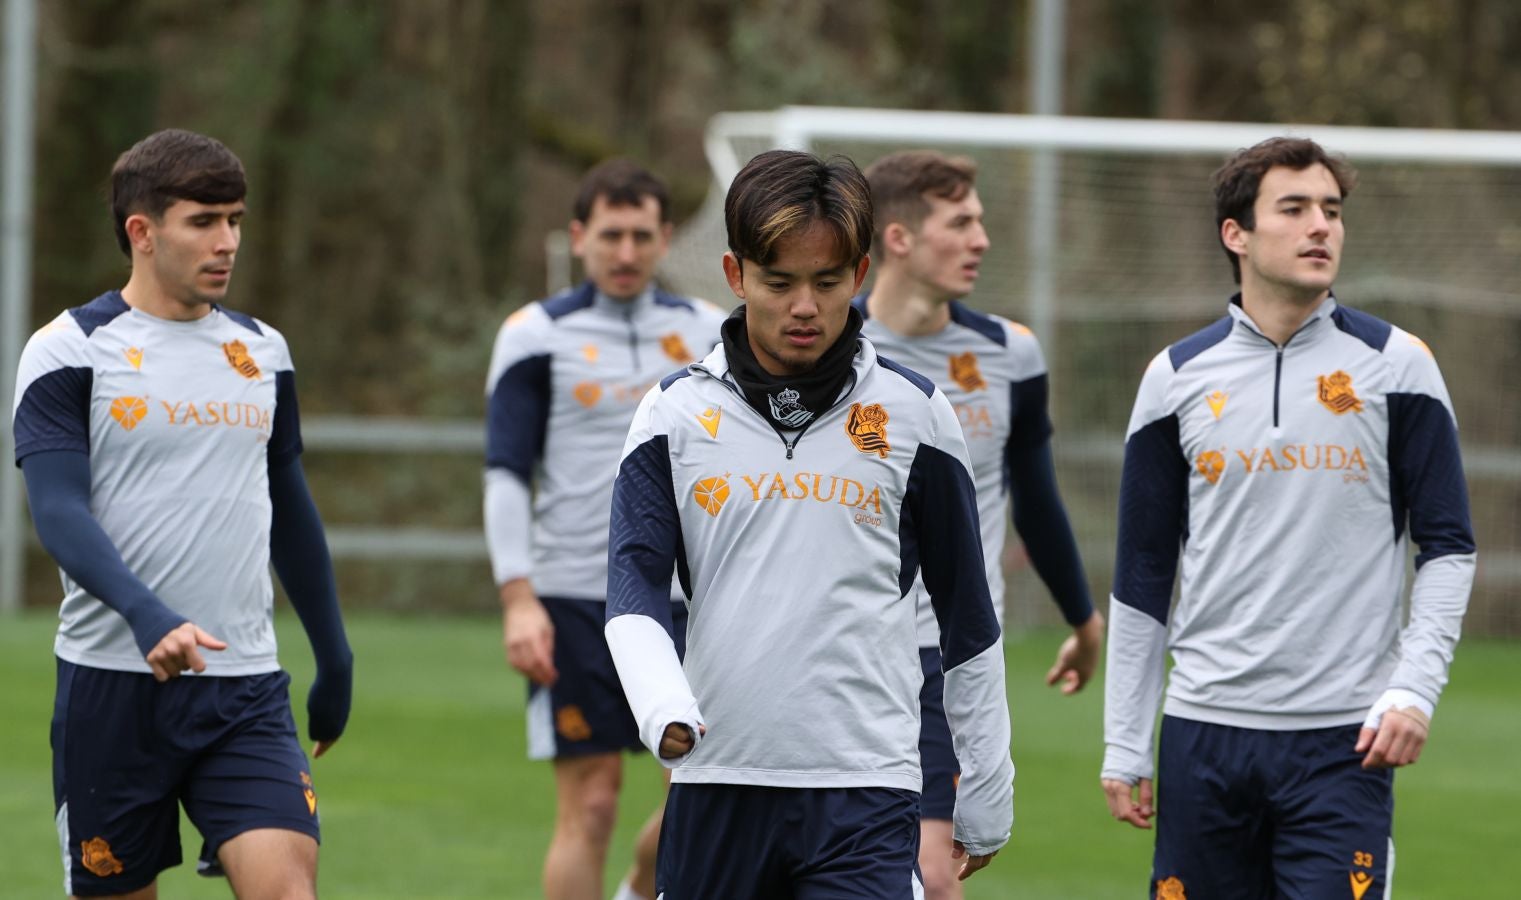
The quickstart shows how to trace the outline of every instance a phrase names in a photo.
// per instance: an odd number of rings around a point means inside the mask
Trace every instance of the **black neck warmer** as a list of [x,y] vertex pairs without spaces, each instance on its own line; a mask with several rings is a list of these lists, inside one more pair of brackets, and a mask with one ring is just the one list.
[[756,359],[749,342],[745,317],[745,307],[741,304],[722,325],[721,334],[730,370],[746,401],[778,429],[796,430],[804,428],[834,403],[853,374],[853,363],[863,319],[855,308],[849,308],[846,325],[838,340],[824,352],[812,370],[804,373],[775,376],[764,370]]

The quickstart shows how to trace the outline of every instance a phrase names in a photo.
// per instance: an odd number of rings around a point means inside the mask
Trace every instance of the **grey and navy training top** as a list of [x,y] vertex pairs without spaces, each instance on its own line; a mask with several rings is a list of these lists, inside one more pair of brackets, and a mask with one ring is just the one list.
[[[955,836],[980,856],[1005,844],[1012,821],[1012,769],[1000,631],[989,599],[974,490],[964,441],[950,402],[927,379],[878,357],[869,341],[860,339],[844,395],[800,431],[780,433],[740,396],[721,345],[700,364],[668,378],[646,396],[631,427],[613,494],[606,636],[643,740],[656,750],[667,724],[707,725],[707,734],[686,757],[672,761],[673,781],[801,788],[884,787],[920,790],[918,748],[921,675],[912,587],[921,570],[939,622],[946,712],[962,772],[954,817]],[[690,601],[684,670],[670,638],[668,588],[673,566]]]
[[485,521],[496,583],[528,576],[539,595],[601,601],[605,597],[609,500],[621,450],[636,408],[649,388],[669,373],[704,356],[716,343],[724,313],[710,303],[671,295],[652,287],[630,302],[613,301],[589,283],[529,305],[509,316],[497,335],[486,386],[488,400]]
[[[1392,690],[1430,713],[1441,694],[1469,595],[1477,558],[1451,400],[1430,349],[1420,338],[1328,298],[1281,348],[1268,339],[1242,310],[1237,297],[1222,319],[1160,353],[1143,376],[1128,430],[1121,488],[1118,554],[1111,606],[1106,691],[1104,776],[1131,781],[1152,775],[1153,724],[1163,693],[1165,651],[1175,662],[1166,690],[1166,714],[1205,722],[1268,730],[1308,729],[1362,723],[1374,704]],[[1408,624],[1400,626],[1407,546],[1412,539],[1419,549]],[[1173,584],[1181,557],[1181,591],[1173,607]]]

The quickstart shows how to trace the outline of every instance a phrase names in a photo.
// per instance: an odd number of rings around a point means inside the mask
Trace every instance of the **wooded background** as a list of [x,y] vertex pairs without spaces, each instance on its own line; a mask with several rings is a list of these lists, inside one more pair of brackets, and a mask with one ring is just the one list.
[[[104,190],[111,163],[122,150],[156,128],[185,127],[218,136],[241,156],[249,171],[248,216],[229,305],[269,320],[291,338],[304,414],[481,417],[485,367],[496,326],[508,311],[544,293],[544,234],[567,223],[574,186],[587,166],[613,154],[638,157],[672,182],[678,224],[700,205],[711,182],[700,139],[712,113],[803,104],[1027,113],[1029,3],[1016,0],[524,0],[264,0],[260,2],[74,0],[41,5],[33,326],[126,281],[127,266],[112,237]],[[1521,126],[1521,7],[1511,0],[1314,0],[1241,4],[1186,0],[1072,0],[1067,6],[1063,113],[1072,115],[1504,130]],[[468,527],[479,521],[479,460],[425,454],[414,459],[327,454],[306,463],[327,520]],[[462,566],[342,566],[345,603],[491,609],[495,602],[485,564]],[[56,604],[55,569],[38,550],[29,556],[27,603]]]

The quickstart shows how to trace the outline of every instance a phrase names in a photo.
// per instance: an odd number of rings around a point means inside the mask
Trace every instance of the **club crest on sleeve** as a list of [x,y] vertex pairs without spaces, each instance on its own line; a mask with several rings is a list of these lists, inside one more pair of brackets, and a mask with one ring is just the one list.
[[662,337],[660,343],[662,351],[675,363],[682,365],[692,362],[694,358],[689,351],[681,335],[677,333],[672,333]]
[[711,516],[716,517],[719,513],[730,496],[730,489],[727,477],[721,476],[715,476],[699,480],[694,489],[693,497],[698,506]]
[[142,419],[146,417],[148,410],[143,398],[132,396],[122,396],[112,401],[110,408],[110,415],[125,431],[132,431]]
[[806,409],[800,402],[800,392],[791,388],[785,388],[776,394],[767,394],[771,416],[778,424],[788,428],[801,428],[814,418],[814,413]]
[[222,348],[230,365],[240,374],[249,379],[258,379],[261,374],[260,369],[249,353],[247,346],[241,341],[235,340],[222,344]]
[[949,375],[963,391],[969,392],[986,389],[987,384],[980,371],[976,354],[970,351],[949,356]]
[[886,438],[885,429],[889,418],[888,414],[881,404],[872,404],[865,406],[857,402],[852,404],[845,426],[847,433],[858,450],[864,453],[875,453],[881,458],[886,458],[891,448]]
[[1363,412],[1363,404],[1353,390],[1351,376],[1344,371],[1338,370],[1327,376],[1317,376],[1319,401],[1328,409],[1336,415],[1342,415],[1348,412]]
[[81,843],[81,864],[88,871],[98,877],[105,877],[122,873],[124,869],[123,863],[115,857],[109,843],[103,838],[98,836]]

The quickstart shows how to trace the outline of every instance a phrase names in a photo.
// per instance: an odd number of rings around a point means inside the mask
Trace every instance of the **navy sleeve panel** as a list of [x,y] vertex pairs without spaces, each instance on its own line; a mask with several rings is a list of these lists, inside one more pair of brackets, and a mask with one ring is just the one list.
[[1369,314],[1343,306],[1339,306],[1332,312],[1331,317],[1338,329],[1362,341],[1375,351],[1382,352],[1385,347],[1392,332],[1392,325]]
[[526,483],[531,480],[533,470],[542,453],[548,425],[550,405],[551,355],[543,354],[524,358],[511,366],[500,376],[489,400],[487,418],[487,466],[510,470]]
[[890,359],[879,355],[877,359],[878,365],[882,368],[895,373],[911,383],[928,397],[934,396],[935,386],[931,380],[916,372]]
[[171,610],[126,566],[119,551],[90,511],[91,473],[89,455],[71,451],[47,451],[28,455],[22,464],[34,526],[45,549],[72,580],[127,620],[135,641],[145,657],[165,635],[188,620]]
[[595,285],[588,280],[575,288],[560,293],[541,302],[542,309],[553,321],[578,311],[589,308],[594,304],[596,293]]
[[1169,347],[1168,352],[1174,371],[1181,369],[1187,362],[1228,337],[1235,323],[1231,316],[1227,315]]
[[684,378],[688,377],[692,374],[689,368],[683,367],[683,368],[669,374],[660,380],[659,385],[661,391],[663,392],[667,390],[678,381]]
[[1013,508],[1013,522],[1034,567],[1049,590],[1068,624],[1076,627],[1091,618],[1093,607],[1076,539],[1060,497],[1049,441],[1038,446],[1009,454],[1010,480]]
[[230,319],[236,323],[258,335],[264,334],[257,321],[251,316],[219,306],[218,308]]
[[299,419],[299,411],[293,371],[276,371],[276,410],[270,438],[267,448],[268,464],[271,469],[285,466],[298,459],[303,450]]
[[901,545],[904,549],[904,572],[899,576],[912,584],[914,562],[921,570],[939,626],[943,672],[952,670],[996,643],[1001,635],[987,586],[974,484],[964,465],[955,457],[929,445],[921,444],[912,462],[900,525]]
[[118,292],[113,290],[100,295],[85,305],[68,310],[87,338],[91,336],[95,329],[107,324],[122,314],[129,312],[130,308]]
[[976,332],[999,346],[1007,346],[1008,336],[1004,326],[989,316],[966,307],[958,301],[952,301],[949,309],[951,321]]
[[56,370],[39,377],[28,386],[17,407],[14,420],[15,462],[19,466],[24,458],[33,453],[62,450],[88,454],[90,450],[89,417],[90,398],[93,384],[93,370],[87,367],[70,367]]
[[[620,465],[613,492],[609,538],[609,568],[606,619],[628,614],[646,615],[662,624],[668,633],[674,634],[670,603],[673,566],[682,549],[681,527],[674,492],[667,437],[657,434],[627,454]],[[683,578],[683,590],[689,590],[689,579]]]
[[1046,444],[1054,430],[1049,417],[1049,380],[1046,374],[1010,384],[1010,429],[1006,450],[1006,462],[1016,452]]
[[1181,544],[1186,532],[1188,467],[1181,453],[1177,416],[1168,416],[1152,422],[1135,432],[1126,443],[1120,492],[1117,557],[1113,592],[1115,599],[1145,613],[1165,627],[1168,618]]
[[352,693],[353,655],[347,641],[338,601],[333,569],[322,523],[312,498],[299,459],[270,470],[269,484],[272,513],[269,551],[275,571],[308,636],[316,663],[316,676],[308,696],[308,736],[317,741],[334,740],[343,733],[349,715]]
[[1446,407],[1436,398],[1423,394],[1392,393],[1388,395],[1390,421],[1389,448],[1394,534],[1396,541],[1403,532],[1408,514],[1410,533],[1420,551],[1416,558],[1417,568],[1440,556],[1474,553],[1476,547],[1471,522],[1467,490],[1455,425]]

